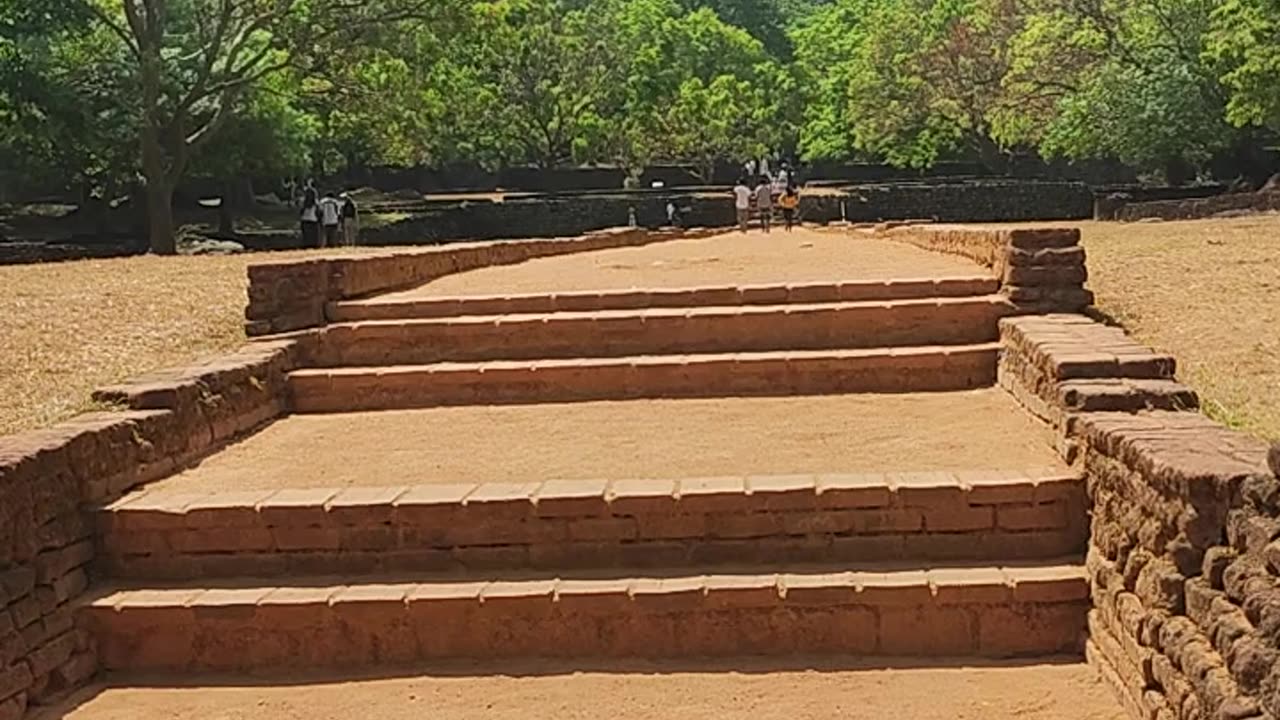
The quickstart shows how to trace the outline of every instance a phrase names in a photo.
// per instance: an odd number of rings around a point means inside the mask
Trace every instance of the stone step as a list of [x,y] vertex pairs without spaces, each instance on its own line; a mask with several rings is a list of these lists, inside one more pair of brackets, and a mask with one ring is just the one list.
[[558,480],[526,484],[492,483],[194,493],[143,490],[99,510],[100,562],[110,576],[170,580],[238,576],[266,577],[341,572],[348,576],[381,572],[449,572],[506,569],[578,569],[755,563],[1019,560],[1083,553],[1087,532],[1084,487],[1079,476],[1059,467],[1016,471],[764,476],[658,480]]
[[1171,355],[1157,352],[1137,342],[1121,328],[1104,325],[1081,315],[1056,314],[1006,318],[1000,322],[1001,339],[1010,350],[1009,359],[1018,359],[1017,366],[1010,369],[1022,376],[1027,387],[1036,388],[1047,382],[1122,378],[1133,379],[1173,379],[1176,373],[1176,360]]
[[587,578],[523,578],[397,579],[354,585],[340,578],[284,583],[246,580],[226,586],[135,588],[101,591],[83,604],[77,621],[96,637],[101,665],[108,671],[253,671],[394,665],[434,659],[665,657],[818,654],[945,657],[950,656],[1013,657],[1080,652],[1089,600],[1084,566],[1069,562],[1015,567],[953,567],[923,570],[848,572],[838,566],[792,571],[771,568],[727,574],[639,572]]
[[658,288],[535,294],[454,296],[425,298],[394,295],[331,303],[327,309],[329,320],[336,322],[387,319],[432,318],[460,316],[656,308],[874,301],[995,294],[1000,284],[993,276],[978,276],[937,279],[902,279],[883,281],[827,282],[681,288]]
[[1057,398],[1060,406],[1069,412],[1136,412],[1146,410],[1195,410],[1199,408],[1199,397],[1194,390],[1174,380],[1130,378],[1096,378],[1096,379],[1063,381],[1056,386]]
[[469,316],[433,319],[387,320],[331,325],[324,330],[313,361],[321,367],[425,364],[446,361],[473,361],[838,349],[971,344],[998,340],[998,321],[1012,311],[1010,304],[999,294],[956,298],[931,298],[894,301],[589,311]]
[[297,370],[288,376],[293,411],[301,413],[422,408],[454,405],[539,403],[650,398],[690,398],[850,393],[888,393],[960,390],[991,386],[995,383],[999,343],[969,345],[835,350],[504,361]]

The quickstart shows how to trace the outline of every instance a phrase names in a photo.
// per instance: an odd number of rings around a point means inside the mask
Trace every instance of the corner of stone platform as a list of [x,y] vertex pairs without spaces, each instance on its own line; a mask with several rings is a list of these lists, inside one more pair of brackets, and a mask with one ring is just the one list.
[[1280,453],[1264,442],[1229,429],[1199,413],[1196,393],[1176,382],[1174,359],[1133,343],[1121,329],[1105,326],[1079,314],[1012,317],[1001,321],[1002,356],[999,381],[1027,408],[1054,425],[1063,457],[1084,473],[1092,517],[1087,564],[1094,606],[1089,618],[1088,658],[1134,718],[1231,718],[1260,720],[1280,716],[1280,482],[1273,466]]

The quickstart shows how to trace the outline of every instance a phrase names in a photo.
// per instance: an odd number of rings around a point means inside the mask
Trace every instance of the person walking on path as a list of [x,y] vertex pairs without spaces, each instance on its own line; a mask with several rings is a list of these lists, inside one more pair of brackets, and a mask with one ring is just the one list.
[[767,176],[761,176],[755,192],[756,198],[756,206],[761,218],[761,223],[763,231],[767,234],[771,232],[771,224],[773,208],[772,193],[772,184]]
[[358,243],[359,220],[358,209],[354,201],[348,193],[344,192],[340,195],[341,205],[341,220],[343,244],[349,247],[355,247]]
[[339,240],[339,233],[341,221],[341,206],[338,200],[334,197],[332,192],[326,192],[320,203],[320,214],[323,234],[321,247],[337,247]]
[[748,232],[752,194],[752,190],[746,185],[746,180],[740,177],[733,190],[735,198],[735,207],[737,220],[740,231],[744,233]]
[[304,190],[300,218],[303,247],[316,248],[321,247],[320,226],[320,212],[317,194],[313,188],[308,187]]
[[789,232],[793,230],[794,225],[800,198],[797,190],[794,185],[788,185],[780,198],[779,203],[784,221],[785,225],[785,229]]

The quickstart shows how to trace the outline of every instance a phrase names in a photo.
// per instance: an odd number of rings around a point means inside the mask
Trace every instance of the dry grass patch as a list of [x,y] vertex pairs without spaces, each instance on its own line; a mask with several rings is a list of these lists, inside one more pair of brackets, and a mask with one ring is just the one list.
[[1089,258],[1090,286],[1098,296],[1098,307],[1123,325],[1139,340],[1176,356],[1180,364],[1180,378],[1200,392],[1207,413],[1221,422],[1265,438],[1280,439],[1280,213],[1245,217],[1171,222],[1134,223],[1088,222],[1068,224],[1081,226]]
[[247,283],[246,267],[251,263],[296,258],[323,251],[253,255],[189,257],[140,257],[0,267],[0,426],[0,435],[48,425],[90,408],[90,394],[95,388],[155,369],[181,364],[234,348],[245,341],[242,325]]

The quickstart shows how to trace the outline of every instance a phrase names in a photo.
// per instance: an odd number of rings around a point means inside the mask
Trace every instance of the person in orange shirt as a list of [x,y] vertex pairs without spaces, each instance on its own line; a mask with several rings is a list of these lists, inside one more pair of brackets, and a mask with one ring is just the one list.
[[799,205],[800,196],[794,185],[789,184],[781,196],[779,202],[785,225],[786,231],[792,231]]

